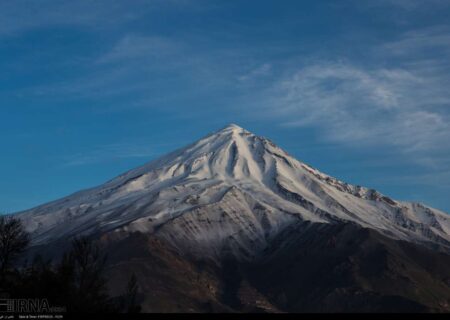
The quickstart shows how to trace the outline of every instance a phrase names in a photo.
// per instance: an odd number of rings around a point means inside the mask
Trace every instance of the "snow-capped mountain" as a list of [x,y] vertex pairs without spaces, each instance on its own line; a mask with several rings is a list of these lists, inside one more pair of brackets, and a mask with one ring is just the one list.
[[194,143],[120,176],[98,187],[79,192],[63,199],[18,214],[32,234],[34,245],[41,245],[73,236],[109,233],[107,234],[139,232],[149,234],[169,243],[181,252],[188,252],[194,256],[231,254],[245,260],[255,257],[266,248],[268,243],[289,227],[303,221],[326,224],[336,224],[348,222],[377,231],[391,238],[438,247],[448,251],[450,247],[450,217],[445,213],[421,204],[396,201],[374,190],[348,184],[329,176],[294,158],[267,139],[255,135],[236,125],[230,125],[217,132],[209,135]]

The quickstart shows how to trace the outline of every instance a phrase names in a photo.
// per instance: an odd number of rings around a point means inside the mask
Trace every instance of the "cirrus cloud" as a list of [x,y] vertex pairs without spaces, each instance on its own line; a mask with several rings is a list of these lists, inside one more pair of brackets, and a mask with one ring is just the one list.
[[431,151],[440,153],[450,138],[450,123],[447,114],[440,111],[443,102],[450,103],[450,94],[443,95],[441,90],[442,84],[435,83],[433,78],[426,78],[419,74],[403,69],[365,69],[346,63],[317,63],[303,68],[287,76],[270,89],[270,107],[266,104],[269,114],[278,118],[284,126],[297,127],[311,126],[319,129],[323,138],[340,143],[366,145],[394,146],[407,153],[414,152],[425,153]]

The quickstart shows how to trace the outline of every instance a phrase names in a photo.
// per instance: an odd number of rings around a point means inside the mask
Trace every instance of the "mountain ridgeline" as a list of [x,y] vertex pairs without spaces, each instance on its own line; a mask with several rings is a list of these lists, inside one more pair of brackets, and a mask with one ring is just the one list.
[[431,312],[450,311],[450,215],[422,204],[397,201],[374,190],[351,185],[329,176],[294,158],[267,139],[255,135],[235,125],[230,125],[188,146],[124,174],[102,185],[18,214],[33,239],[29,254],[39,253],[54,257],[63,252],[70,238],[84,236],[94,238],[109,254],[107,265],[111,295],[123,287],[130,274],[135,273],[140,289],[138,296],[144,311],[177,312],[358,312]]

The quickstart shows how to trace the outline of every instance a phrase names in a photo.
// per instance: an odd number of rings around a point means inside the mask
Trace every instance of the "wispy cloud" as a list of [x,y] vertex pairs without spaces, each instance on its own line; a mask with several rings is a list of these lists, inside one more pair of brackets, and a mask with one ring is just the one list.
[[[17,0],[13,1],[0,1],[0,36],[11,35],[37,28],[42,28],[48,26],[76,26],[87,27],[91,30],[96,29],[114,28],[143,17],[152,12],[159,12],[165,9],[175,10],[173,9],[185,10],[189,9],[202,10],[202,6],[197,2],[190,0],[134,0],[132,4],[126,1],[106,0],[98,0],[94,1],[84,0],[79,0],[75,1],[65,0],[56,1],[50,0],[31,1],[25,0]],[[139,10],[134,9],[139,6]]]
[[238,77],[237,79],[242,82],[251,80],[262,77],[267,76],[271,73],[272,67],[272,65],[268,63],[264,63],[264,64],[258,66],[239,76]]
[[[134,99],[142,99],[142,95],[155,97],[154,90],[166,81],[174,79],[183,75],[182,71],[193,67],[194,62],[192,54],[186,54],[187,48],[177,40],[163,37],[141,36],[133,34],[126,34],[117,40],[110,49],[100,54],[92,61],[79,61],[79,68],[85,71],[76,76],[70,77],[62,81],[43,84],[20,89],[18,93],[33,96],[48,97],[52,99],[62,99],[66,101],[70,99],[91,98],[97,99],[114,98],[134,94]],[[133,102],[128,99],[128,107],[132,107]],[[172,72],[168,78],[167,72]],[[165,73],[166,77],[162,77]]]
[[429,0],[425,1],[419,0],[365,0],[361,1],[355,1],[360,5],[364,5],[372,7],[377,6],[377,7],[382,6],[389,6],[398,8],[406,10],[413,10],[425,7],[430,8],[434,8],[442,6],[448,5],[448,1],[444,0]]
[[450,30],[448,26],[434,26],[426,28],[411,30],[406,32],[397,40],[391,41],[384,44],[380,48],[391,54],[398,55],[406,55],[410,58],[409,54],[417,57],[417,55],[425,56],[435,56],[439,54],[450,54]]
[[173,57],[174,54],[183,50],[181,44],[166,37],[156,36],[142,36],[134,34],[127,34],[116,43],[110,51],[106,53],[96,61],[101,64],[131,62],[140,63],[143,61],[149,61],[153,59],[168,58]]
[[[131,13],[127,14],[124,10],[122,15],[116,14],[125,8],[119,3],[114,1],[107,3],[104,1],[60,1],[42,0],[38,2],[19,0],[15,1],[2,1],[0,4],[0,35],[8,35],[29,30],[33,28],[54,25],[74,25],[81,26],[98,27],[112,22],[119,23],[124,20],[132,18]],[[115,20],[109,20],[113,15]]]
[[[189,99],[195,99],[199,105],[199,100],[210,100],[221,97],[226,90],[232,91],[238,89],[238,82],[249,82],[265,76],[269,76],[272,66],[267,63],[260,64],[238,50],[224,52],[216,48],[211,48],[206,52],[198,48],[197,43],[202,43],[205,39],[184,39],[179,37],[155,36],[138,34],[130,32],[120,36],[107,50],[103,50],[93,61],[80,61],[80,74],[60,81],[19,89],[16,95],[25,95],[63,101],[85,99],[102,100],[105,110],[121,110],[135,108],[150,108],[156,105],[160,108],[166,108],[168,104],[183,108],[188,108],[192,113],[195,106],[186,104]],[[251,60],[256,67],[249,69],[245,60]],[[126,105],[119,106],[122,97],[126,101]],[[103,103],[107,99],[111,99],[113,104]],[[185,102],[180,103],[184,98]]]
[[[399,69],[371,69],[359,67],[348,63],[333,63],[325,62],[302,68],[280,80],[269,92],[270,99],[265,104],[267,113],[272,117],[277,117],[284,126],[310,126],[318,128],[324,139],[346,144],[354,144],[370,146],[394,146],[405,152],[414,152],[425,154],[430,151],[437,152],[443,149],[450,138],[450,120],[447,113],[439,112],[438,107],[445,103],[450,104],[450,94],[441,88],[446,84],[435,83],[435,79],[424,77],[409,70]],[[436,97],[433,93],[440,93]]]

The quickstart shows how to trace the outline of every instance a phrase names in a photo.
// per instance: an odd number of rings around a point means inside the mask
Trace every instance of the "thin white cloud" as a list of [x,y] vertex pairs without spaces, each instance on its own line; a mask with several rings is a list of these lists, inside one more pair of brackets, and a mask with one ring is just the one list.
[[267,76],[271,73],[272,67],[272,65],[268,63],[263,63],[265,64],[260,65],[255,68],[252,69],[246,73],[241,75],[236,78],[240,81],[246,81],[253,80],[258,78]]
[[[93,98],[98,99],[133,95],[126,105],[127,108],[132,108],[134,104],[144,101],[149,105],[170,100],[212,95],[214,90],[221,90],[228,86],[232,89],[236,82],[237,72],[233,64],[239,66],[244,64],[235,57],[227,57],[220,50],[216,52],[212,49],[207,52],[198,49],[194,43],[175,37],[151,36],[145,36],[133,33],[128,33],[121,37],[109,48],[92,61],[83,61],[80,69],[87,70],[77,77],[69,78],[63,82],[52,83],[20,89],[17,93],[63,100],[86,98]],[[250,73],[253,79],[270,71],[270,65],[262,65]],[[176,87],[176,95],[171,91],[172,87]]]
[[126,1],[104,0],[98,0],[94,1],[86,0],[60,0],[56,1],[52,0],[41,0],[37,1],[25,0],[15,0],[13,1],[0,1],[0,36],[8,35],[7,36],[42,27],[59,25],[66,26],[77,26],[88,27],[90,30],[95,29],[112,28],[115,26],[121,26],[130,21],[136,20],[145,17],[148,13],[160,12],[163,10],[204,10],[205,7],[211,7],[211,5],[201,5],[195,1],[189,0],[134,0],[131,2]]
[[435,109],[436,101],[450,101],[450,93],[439,97],[431,97],[429,92],[437,92],[431,88],[437,84],[412,72],[401,69],[381,69],[369,70],[346,63],[322,63],[303,68],[284,78],[270,92],[271,98],[266,110],[271,117],[277,117],[285,126],[309,126],[318,128],[325,139],[341,143],[374,146],[394,146],[405,152],[413,152],[424,153],[445,148],[450,138],[450,124],[448,115]]
[[423,55],[434,56],[437,54],[450,54],[450,29],[446,26],[435,26],[431,27],[408,31],[397,40],[391,41],[386,43],[379,48],[388,53],[395,55],[403,55],[410,56],[411,54],[415,56],[422,54]]
[[372,7],[388,6],[406,10],[408,11],[421,9],[422,8],[434,8],[442,6],[448,5],[448,0],[389,0],[365,0],[363,1],[359,0],[355,1],[358,5],[363,6],[361,5]]
[[183,49],[180,43],[177,42],[165,37],[153,36],[141,36],[133,34],[127,34],[116,43],[113,48],[98,59],[97,63],[103,64],[112,63],[117,63],[142,62],[143,59],[149,61],[152,59],[164,57],[167,58],[172,57]]
[[[118,2],[109,1],[108,3],[104,1],[56,1],[46,0],[34,1],[18,0],[13,1],[0,1],[0,35],[9,35],[28,30],[53,25],[71,25],[95,27],[99,27],[106,24],[116,23],[120,23],[132,17],[131,13],[126,13]],[[122,11],[122,14],[117,14]]]

